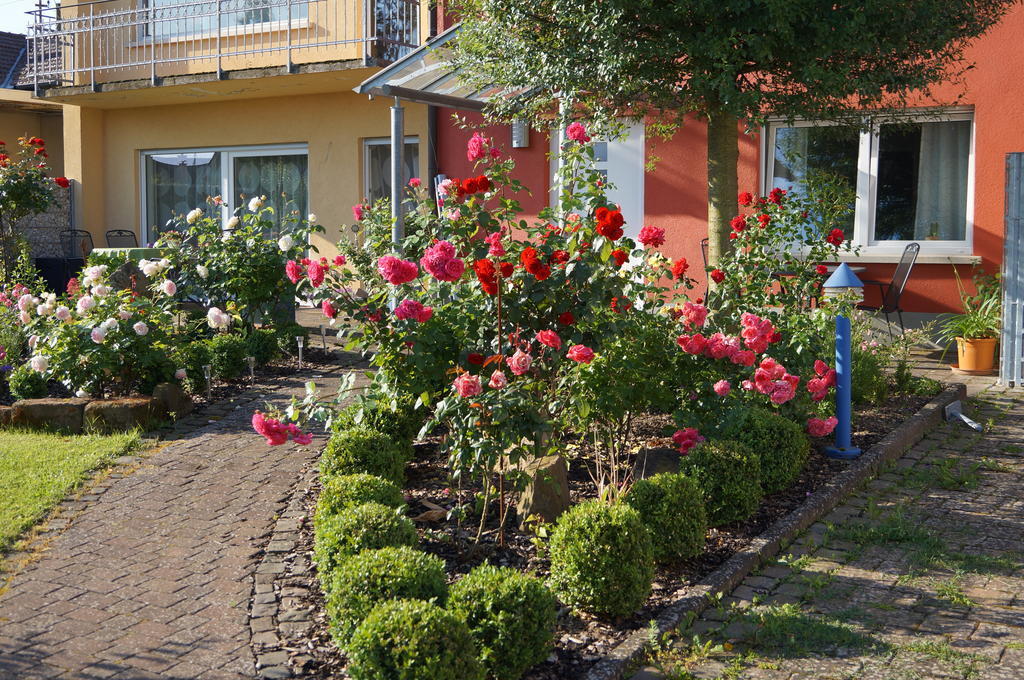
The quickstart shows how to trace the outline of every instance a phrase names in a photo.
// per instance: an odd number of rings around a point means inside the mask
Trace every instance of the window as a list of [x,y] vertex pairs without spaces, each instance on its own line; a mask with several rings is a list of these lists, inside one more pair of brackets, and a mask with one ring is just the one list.
[[[364,197],[371,203],[381,198],[390,198],[391,192],[391,144],[389,138],[364,139],[364,159],[363,163],[364,177]],[[403,155],[403,184],[407,183],[412,177],[418,176],[419,160],[418,137],[406,137]]]
[[304,146],[251,147],[143,152],[142,174],[142,212],[144,241],[154,241],[175,216],[182,215],[197,207],[207,210],[206,197],[220,195],[225,201],[221,217],[226,222],[235,210],[254,196],[266,196],[266,205],[273,207],[275,215],[279,216],[294,212],[304,216],[308,214],[308,171],[307,152]]
[[216,35],[219,23],[221,33],[231,35],[240,30],[257,30],[281,22],[287,23],[290,15],[292,22],[308,19],[308,3],[284,0],[220,0],[216,2],[186,2],[182,0],[147,0],[145,6],[154,9],[142,28],[144,37],[160,40],[189,36]]
[[767,164],[765,175],[768,187],[799,191],[798,182],[814,172],[826,171],[847,180],[857,194],[854,214],[844,229],[847,236],[867,254],[886,254],[901,251],[908,241],[919,241],[925,250],[967,253],[971,251],[973,127],[970,113],[949,113],[944,115],[874,123],[868,130],[858,131],[843,127],[800,123],[795,125],[771,124],[766,130]]

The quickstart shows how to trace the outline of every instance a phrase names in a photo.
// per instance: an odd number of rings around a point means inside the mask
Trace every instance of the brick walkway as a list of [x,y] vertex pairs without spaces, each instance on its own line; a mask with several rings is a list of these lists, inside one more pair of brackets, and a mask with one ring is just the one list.
[[896,465],[811,528],[776,559],[708,609],[662,647],[632,680],[707,678],[781,680],[922,680],[954,678],[985,680],[1024,679],[1024,404],[1019,393],[989,391],[975,400],[976,419],[990,426],[984,435],[974,434],[961,425],[945,424],[897,461]]
[[[252,392],[228,404],[215,405],[204,415],[221,418],[147,456],[128,474],[113,474],[78,502],[64,505],[82,510],[52,540],[40,557],[14,576],[7,591],[0,598],[0,680],[51,678],[144,680],[150,678],[193,680],[252,678],[257,672],[250,647],[249,608],[253,590],[253,573],[274,518],[284,507],[304,465],[312,460],[322,440],[309,447],[269,447],[250,429],[251,412],[267,401],[280,404],[303,391],[304,376],[279,381],[269,393]],[[316,381],[327,389],[337,381],[330,377]]]

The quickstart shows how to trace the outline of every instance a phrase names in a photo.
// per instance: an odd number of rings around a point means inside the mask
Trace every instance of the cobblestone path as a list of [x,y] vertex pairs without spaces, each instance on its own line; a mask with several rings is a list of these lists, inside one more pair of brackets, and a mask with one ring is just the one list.
[[[143,454],[135,470],[111,475],[78,500],[61,506],[72,519],[56,522],[48,545],[37,558],[14,575],[0,599],[0,680],[32,680],[43,678],[144,680],[150,678],[201,680],[252,678],[257,674],[250,646],[249,609],[253,591],[253,575],[265,538],[299,478],[302,467],[313,459],[323,438],[311,445],[270,447],[250,429],[251,412],[267,401],[280,404],[303,391],[303,375],[276,382],[268,393],[250,392],[228,403],[214,404],[203,416],[215,420],[150,454]],[[337,378],[329,376],[316,382],[329,390]]]
[[961,425],[944,424],[897,461],[891,469],[842,504],[726,597],[716,601],[696,620],[687,623],[677,636],[666,640],[633,680],[708,678],[782,680],[924,680],[939,679],[1024,680],[1024,401],[1019,393],[987,391],[973,401],[976,419],[989,425],[985,434],[975,434]]

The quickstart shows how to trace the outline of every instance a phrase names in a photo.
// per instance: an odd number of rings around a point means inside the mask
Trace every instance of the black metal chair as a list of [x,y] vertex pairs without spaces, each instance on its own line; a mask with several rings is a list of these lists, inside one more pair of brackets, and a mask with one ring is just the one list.
[[920,243],[912,242],[906,246],[890,281],[864,280],[863,283],[867,285],[878,285],[882,303],[878,306],[859,304],[856,308],[867,311],[881,311],[885,316],[890,337],[892,340],[890,314],[896,313],[900,324],[901,332],[905,334],[905,327],[902,316],[901,299],[905,287],[920,251]]
[[138,240],[134,231],[123,229],[115,229],[107,231],[105,235],[108,247],[115,248],[138,248]]
[[90,232],[77,229],[69,229],[60,232],[59,239],[63,255],[66,280],[76,276],[83,267],[88,256],[93,250],[93,241]]

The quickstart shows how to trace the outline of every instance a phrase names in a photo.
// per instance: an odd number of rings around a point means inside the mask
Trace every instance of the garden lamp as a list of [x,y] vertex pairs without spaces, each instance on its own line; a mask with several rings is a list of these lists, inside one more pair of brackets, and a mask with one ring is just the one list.
[[[838,314],[835,321],[836,417],[838,421],[835,430],[835,445],[824,449],[828,457],[842,459],[852,459],[861,455],[861,450],[852,446],[851,439],[851,378],[852,364],[851,323],[848,317]],[[835,297],[845,294],[855,294],[859,299],[862,295],[863,284],[846,263],[842,263],[823,284],[826,297]]]

